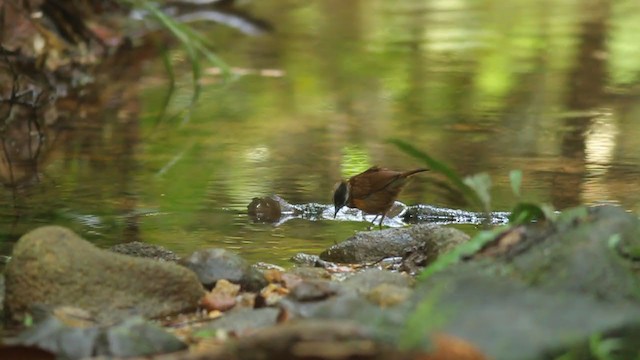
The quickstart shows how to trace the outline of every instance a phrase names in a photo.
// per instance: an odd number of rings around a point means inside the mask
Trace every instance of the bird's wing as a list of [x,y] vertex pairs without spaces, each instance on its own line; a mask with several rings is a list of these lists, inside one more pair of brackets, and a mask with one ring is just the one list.
[[351,199],[364,199],[374,193],[384,189],[399,178],[402,173],[384,168],[374,166],[364,172],[353,177],[349,181],[351,185],[350,192]]

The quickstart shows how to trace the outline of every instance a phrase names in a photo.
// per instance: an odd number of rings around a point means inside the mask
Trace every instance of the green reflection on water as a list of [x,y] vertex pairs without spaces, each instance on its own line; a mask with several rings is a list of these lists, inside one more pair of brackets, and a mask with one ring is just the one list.
[[[218,246],[234,249],[250,259],[284,264],[297,251],[315,253],[369,225],[365,223],[294,220],[276,228],[268,224],[253,224],[244,214],[252,197],[277,194],[293,203],[330,203],[334,184],[375,164],[399,170],[417,167],[415,162],[385,142],[389,137],[401,138],[447,162],[464,175],[485,171],[492,175],[494,209],[507,210],[513,205],[508,176],[510,169],[523,169],[523,200],[549,202],[560,208],[584,202],[613,201],[633,210],[640,210],[640,192],[636,188],[640,158],[640,106],[637,89],[640,82],[640,58],[636,39],[640,17],[638,1],[593,2],[521,0],[514,2],[437,1],[407,1],[398,4],[382,1],[250,2],[245,10],[274,24],[275,33],[254,39],[227,28],[202,25],[227,62],[247,73],[224,87],[217,76],[204,77],[200,102],[187,122],[179,115],[191,98],[191,75],[180,49],[171,51],[180,78],[168,112],[179,116],[157,122],[166,88],[161,60],[149,64],[147,74],[138,84],[142,111],[135,123],[124,126],[113,108],[104,112],[102,121],[92,119],[52,155],[40,184],[19,195],[20,211],[14,211],[12,193],[5,193],[5,252],[19,234],[42,223],[66,224],[103,247],[126,240],[137,239],[162,245],[184,254],[201,247]],[[458,207],[435,195],[424,177],[415,177],[399,197],[403,202]],[[607,137],[592,135],[599,129],[607,129]]]

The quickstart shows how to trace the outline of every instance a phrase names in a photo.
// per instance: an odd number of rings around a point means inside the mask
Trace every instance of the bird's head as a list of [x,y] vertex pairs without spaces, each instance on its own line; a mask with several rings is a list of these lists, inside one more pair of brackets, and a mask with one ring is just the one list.
[[334,215],[334,219],[337,215],[337,214],[341,208],[347,205],[349,194],[349,187],[346,181],[342,180],[336,187],[334,193],[333,198],[335,210]]

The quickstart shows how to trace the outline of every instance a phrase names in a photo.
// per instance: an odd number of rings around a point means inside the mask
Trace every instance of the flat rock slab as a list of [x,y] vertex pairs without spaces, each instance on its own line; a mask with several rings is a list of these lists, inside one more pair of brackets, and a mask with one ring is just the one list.
[[359,263],[371,261],[378,261],[384,258],[403,256],[409,248],[423,246],[427,256],[435,257],[459,244],[469,240],[469,236],[461,231],[453,228],[444,227],[432,224],[422,224],[409,227],[388,229],[377,231],[360,232],[343,242],[332,246],[320,254],[321,260],[343,263]]
[[126,256],[97,248],[68,229],[56,226],[45,226],[25,234],[15,245],[12,259],[6,269],[6,307],[14,320],[21,320],[32,305],[71,306],[83,308],[104,320],[115,319],[134,314],[152,318],[194,309],[205,292],[193,271],[176,264]]
[[[593,334],[619,334],[626,329],[638,328],[640,324],[640,310],[636,304],[625,300],[605,302],[600,299],[571,291],[532,288],[516,280],[508,278],[496,278],[476,266],[461,266],[435,276],[419,286],[414,292],[413,299],[415,303],[431,304],[431,311],[427,314],[408,313],[410,317],[424,316],[437,325],[440,330],[467,340],[474,344],[490,358],[508,360],[554,358],[566,352],[570,346],[586,345]],[[638,343],[637,333],[632,342]]]

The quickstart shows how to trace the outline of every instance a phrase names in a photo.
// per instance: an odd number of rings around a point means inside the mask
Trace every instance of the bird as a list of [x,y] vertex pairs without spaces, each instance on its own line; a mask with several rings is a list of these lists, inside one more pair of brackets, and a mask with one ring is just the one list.
[[417,173],[428,171],[430,169],[420,168],[403,172],[396,171],[383,168],[377,166],[373,166],[365,171],[346,180],[342,180],[337,185],[334,192],[333,199],[335,209],[334,218],[342,207],[357,208],[368,214],[376,215],[372,222],[373,224],[378,216],[382,216],[379,223],[379,227],[382,228],[382,223],[388,211],[390,210],[409,177]]

